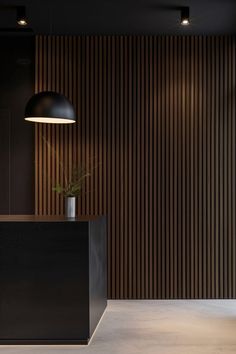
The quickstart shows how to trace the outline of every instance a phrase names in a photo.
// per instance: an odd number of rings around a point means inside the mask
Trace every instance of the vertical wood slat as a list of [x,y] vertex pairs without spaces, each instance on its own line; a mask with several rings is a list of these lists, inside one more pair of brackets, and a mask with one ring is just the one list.
[[[63,177],[63,172],[57,162],[55,156],[63,161],[66,173],[71,173],[71,166],[77,162],[88,168],[94,166],[92,177],[87,182],[78,206],[79,215],[96,213],[108,215],[108,298],[236,298],[236,242],[236,205],[235,200],[236,158],[235,89],[236,80],[235,59],[235,38],[228,36],[213,37],[145,36],[36,36],[35,91],[54,90],[65,94],[75,106],[78,116],[78,124],[71,126],[45,126],[37,124],[35,130],[35,214],[64,214],[63,199],[52,192],[52,186]],[[55,153],[50,152],[44,138],[50,143]]]

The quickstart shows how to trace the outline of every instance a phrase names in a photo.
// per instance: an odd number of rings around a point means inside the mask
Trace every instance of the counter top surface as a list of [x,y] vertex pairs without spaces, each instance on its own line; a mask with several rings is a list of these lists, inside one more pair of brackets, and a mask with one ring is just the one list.
[[47,216],[27,215],[0,215],[0,222],[86,222],[93,221],[99,218],[101,216],[95,215],[85,215],[77,217],[74,219],[69,219],[63,216]]

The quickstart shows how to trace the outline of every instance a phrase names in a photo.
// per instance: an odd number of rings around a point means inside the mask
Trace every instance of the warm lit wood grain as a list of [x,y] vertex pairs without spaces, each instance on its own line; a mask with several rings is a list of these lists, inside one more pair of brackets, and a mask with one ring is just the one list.
[[236,143],[235,106],[235,38],[224,36],[219,37],[183,36],[97,36],[65,37],[36,36],[36,92],[51,89],[64,93],[74,103],[78,116],[78,124],[73,126],[49,127],[36,126],[35,138],[36,212],[41,215],[64,215],[64,204],[62,198],[52,193],[51,186],[62,176],[62,171],[48,152],[42,138],[43,133],[53,146],[68,172],[77,161],[88,168],[92,164],[95,168],[92,177],[87,182],[78,205],[79,214],[108,214],[108,297],[114,298],[236,298],[236,253],[235,246],[236,228],[235,183],[236,179],[235,156]]

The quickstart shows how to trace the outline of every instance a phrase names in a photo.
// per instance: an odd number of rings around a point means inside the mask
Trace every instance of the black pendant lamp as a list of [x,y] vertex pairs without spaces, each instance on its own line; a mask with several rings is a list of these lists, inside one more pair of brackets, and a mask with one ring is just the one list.
[[38,93],[31,97],[26,106],[25,111],[25,120],[38,123],[65,124],[76,123],[76,117],[74,109],[71,103],[66,97],[61,94],[54,92],[48,91]]

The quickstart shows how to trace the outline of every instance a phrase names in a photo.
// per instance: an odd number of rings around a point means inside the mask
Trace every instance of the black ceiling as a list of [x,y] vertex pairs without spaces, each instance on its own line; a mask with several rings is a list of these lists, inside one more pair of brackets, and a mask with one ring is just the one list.
[[[232,34],[236,33],[236,0],[191,0],[187,1],[181,0],[78,0],[35,0],[15,1],[9,0],[7,1],[0,1],[0,5],[25,5],[30,24],[35,33],[56,34],[181,34]],[[1,9],[0,14],[1,27],[8,28],[15,27],[15,14],[13,10],[5,10]],[[180,16],[180,11],[176,9],[182,6],[190,6],[191,25],[187,27],[180,26],[179,22]]]

